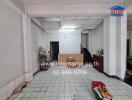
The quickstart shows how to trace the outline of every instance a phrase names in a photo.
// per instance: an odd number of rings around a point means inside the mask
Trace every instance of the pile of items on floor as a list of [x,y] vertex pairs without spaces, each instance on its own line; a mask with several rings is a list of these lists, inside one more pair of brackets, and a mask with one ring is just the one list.
[[106,85],[102,82],[98,81],[93,81],[92,84],[92,88],[94,92],[97,99],[98,100],[112,100],[113,97],[112,96],[109,92],[107,88],[106,89]]
[[43,70],[47,70],[49,68],[50,64],[50,56],[49,51],[44,49],[45,48],[40,47],[39,51],[39,55],[40,69]]

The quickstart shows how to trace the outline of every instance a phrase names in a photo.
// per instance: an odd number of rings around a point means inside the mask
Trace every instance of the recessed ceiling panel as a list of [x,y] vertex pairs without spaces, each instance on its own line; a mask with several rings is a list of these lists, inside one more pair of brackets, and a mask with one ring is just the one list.
[[[60,27],[60,28],[64,26],[75,26],[77,30],[78,29],[93,29],[106,17],[104,16],[74,16],[70,17],[66,16],[68,17],[64,16],[60,16],[62,17],[48,17],[38,18],[41,19],[40,21],[45,24],[46,22],[46,25],[48,25],[48,27],[46,26],[45,29],[47,27],[47,30],[52,29],[53,29],[53,25],[54,27],[55,25],[55,23],[59,23],[60,26],[58,27],[57,28],[55,27],[54,29],[58,29]],[[51,29],[50,26],[52,26],[52,27]]]

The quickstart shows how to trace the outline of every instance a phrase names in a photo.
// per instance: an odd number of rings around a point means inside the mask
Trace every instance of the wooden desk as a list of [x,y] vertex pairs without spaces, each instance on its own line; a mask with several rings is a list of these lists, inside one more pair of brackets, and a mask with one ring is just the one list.
[[83,54],[59,54],[58,57],[58,64],[61,65],[63,63],[67,63],[67,58],[70,57],[74,57],[74,58],[76,62],[76,63],[80,63],[83,64]]

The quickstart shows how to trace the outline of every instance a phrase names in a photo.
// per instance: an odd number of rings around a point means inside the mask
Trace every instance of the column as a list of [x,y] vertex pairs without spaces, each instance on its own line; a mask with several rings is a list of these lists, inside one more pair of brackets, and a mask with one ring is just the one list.
[[117,61],[116,70],[116,74],[122,81],[125,77],[126,71],[126,61],[127,57],[126,59],[127,53],[127,49],[126,51],[127,47],[127,13],[128,12],[124,11],[124,16],[120,17],[117,17],[116,19],[117,23],[116,21],[117,25],[117,35],[116,33],[117,39],[116,38],[117,47],[116,51],[117,49],[116,54],[117,54],[116,57]]
[[25,80],[26,82],[30,82],[33,78],[33,74],[32,61],[32,49],[31,45],[32,47],[31,42],[31,18],[24,14],[23,15],[23,35],[24,49],[24,57],[25,67],[24,65],[25,71]]
[[126,45],[127,39],[127,14],[125,10],[124,16],[119,17],[109,16],[106,18],[105,17],[104,24],[104,72],[109,75],[112,76],[116,76],[120,78],[122,80],[124,80],[126,71],[126,49],[127,43]]
[[114,76],[116,72],[115,73],[116,65],[116,18],[117,17],[109,16],[104,20],[104,72],[107,74],[111,76]]

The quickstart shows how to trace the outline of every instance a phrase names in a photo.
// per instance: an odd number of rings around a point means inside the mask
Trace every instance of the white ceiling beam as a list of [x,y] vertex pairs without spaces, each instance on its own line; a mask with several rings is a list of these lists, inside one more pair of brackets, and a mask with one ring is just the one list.
[[60,15],[64,16],[66,15],[67,17],[67,15],[71,16],[76,15],[106,15],[110,14],[110,7],[113,5],[107,4],[91,4],[87,5],[28,5],[27,10],[26,10],[28,15],[35,17],[53,16],[62,16]]

